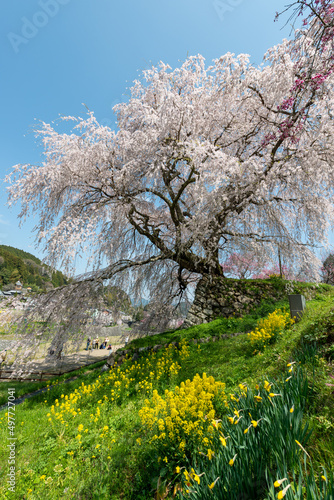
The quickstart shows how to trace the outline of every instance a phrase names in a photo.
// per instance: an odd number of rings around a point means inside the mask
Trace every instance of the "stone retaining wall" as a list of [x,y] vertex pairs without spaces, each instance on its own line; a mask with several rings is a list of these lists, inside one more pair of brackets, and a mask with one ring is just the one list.
[[238,317],[248,313],[252,309],[260,304],[264,300],[278,300],[286,296],[283,284],[270,282],[265,280],[237,280],[218,277],[212,278],[211,283],[208,278],[202,278],[198,284],[196,289],[194,302],[189,311],[186,319],[182,326],[184,328],[212,321],[220,316],[229,317],[234,315]]

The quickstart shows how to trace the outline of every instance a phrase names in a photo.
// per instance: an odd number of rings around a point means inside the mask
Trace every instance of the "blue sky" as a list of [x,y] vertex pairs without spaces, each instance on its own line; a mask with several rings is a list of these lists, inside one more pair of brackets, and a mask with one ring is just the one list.
[[[18,163],[39,163],[42,159],[32,131],[36,119],[48,122],[57,119],[59,115],[81,115],[85,112],[82,102],[92,109],[99,120],[111,125],[115,122],[111,109],[117,102],[126,99],[126,90],[142,70],[161,60],[175,67],[189,55],[202,54],[209,61],[227,52],[250,54],[253,63],[260,64],[265,50],[278,43],[291,32],[289,27],[282,29],[284,20],[274,23],[275,11],[282,11],[287,2],[280,0],[170,0],[163,2],[155,0],[134,1],[96,0],[16,0],[1,2],[0,31],[0,52],[2,67],[0,82],[1,87],[0,98],[1,107],[0,132],[1,143],[0,172],[1,179],[11,171],[12,166]],[[0,243],[15,246],[43,257],[42,249],[35,249],[33,227],[36,222],[32,217],[19,229],[17,216],[20,207],[9,210],[6,206],[6,192],[4,184],[1,188],[0,225]],[[83,271],[83,264],[78,263],[78,273]]]

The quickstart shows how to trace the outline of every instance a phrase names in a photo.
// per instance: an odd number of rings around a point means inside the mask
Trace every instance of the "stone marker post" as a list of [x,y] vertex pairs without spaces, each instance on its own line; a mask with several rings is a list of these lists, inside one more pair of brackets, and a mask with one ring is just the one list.
[[293,295],[288,295],[289,301],[291,318],[294,318],[297,323],[301,318],[305,309],[306,305],[306,301],[304,296],[300,294],[295,294]]

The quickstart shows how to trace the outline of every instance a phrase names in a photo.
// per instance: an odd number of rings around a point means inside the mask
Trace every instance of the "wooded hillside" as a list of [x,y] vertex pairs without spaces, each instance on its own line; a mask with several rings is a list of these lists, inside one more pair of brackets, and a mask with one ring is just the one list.
[[10,246],[0,245],[0,287],[5,289],[7,288],[11,289],[18,280],[25,286],[30,286],[33,290],[38,291],[42,289],[61,286],[68,283],[68,280],[61,271],[54,271],[48,266],[42,263],[41,260],[30,253]]

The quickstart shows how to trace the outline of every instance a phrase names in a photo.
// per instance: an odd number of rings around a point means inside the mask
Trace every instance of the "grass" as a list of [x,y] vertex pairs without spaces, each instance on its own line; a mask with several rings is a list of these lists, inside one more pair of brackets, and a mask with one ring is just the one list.
[[182,340],[196,339],[212,337],[223,334],[229,334],[241,332],[248,332],[255,328],[258,319],[264,317],[278,308],[289,308],[289,304],[287,300],[283,300],[275,302],[273,301],[266,302],[256,308],[250,313],[240,318],[234,317],[225,318],[221,317],[209,323],[206,323],[185,329],[181,329],[169,330],[153,336],[147,336],[135,339],[126,347],[133,349],[141,347],[152,346],[156,344],[165,344],[171,342],[179,342]]
[[[302,320],[280,336],[275,344],[268,346],[262,354],[254,356],[246,334],[213,342],[190,345],[188,355],[181,360],[177,350],[171,350],[170,363],[178,363],[180,368],[171,373],[163,362],[166,350],[159,351],[155,357],[145,352],[140,360],[144,368],[130,375],[132,363],[128,361],[119,369],[101,375],[90,367],[59,377],[57,384],[44,393],[28,399],[15,409],[16,459],[16,480],[15,493],[9,492],[6,485],[6,467],[0,470],[0,498],[53,499],[153,499],[158,485],[170,479],[169,465],[158,460],[158,454],[150,442],[150,433],[142,426],[138,413],[155,389],[161,394],[202,372],[226,384],[225,391],[227,395],[236,392],[240,383],[253,387],[266,377],[277,378],[286,368],[286,364],[295,359],[301,363],[310,380],[310,397],[304,417],[313,431],[307,448],[316,467],[323,465],[329,469],[334,467],[334,445],[332,437],[334,428],[334,410],[333,387],[325,385],[334,381],[330,376],[334,371],[327,337],[323,335],[331,320],[334,292],[329,287],[320,290],[314,300],[307,303],[307,311]],[[283,302],[278,304],[267,303],[243,318],[223,318],[185,330],[176,330],[132,341],[128,347],[135,348],[151,345],[217,336],[225,333],[246,332],[254,328],[258,319],[287,304]],[[52,406],[80,392],[83,383],[87,389],[87,394],[75,404],[76,414],[68,413],[61,417],[65,423],[53,416]],[[0,383],[0,401],[7,397],[9,386],[14,388],[16,397],[39,388],[46,383]],[[8,435],[7,415],[0,412],[0,442],[6,442]],[[7,464],[8,450],[3,446],[0,450],[0,463]],[[65,383],[66,378],[78,375],[76,380]],[[116,381],[120,379],[120,388],[118,393]],[[116,391],[112,402],[111,390]]]
[[[7,403],[8,397],[8,389],[14,389],[16,398],[29,394],[47,386],[51,384],[52,386],[61,385],[67,380],[76,377],[80,378],[83,376],[96,370],[105,364],[105,360],[86,366],[81,368],[54,378],[49,381],[51,382],[40,381],[42,382],[19,381],[13,380],[14,381],[4,382],[4,381],[0,383],[0,406]],[[35,401],[39,399],[36,397]],[[93,376],[96,376],[95,372]]]

